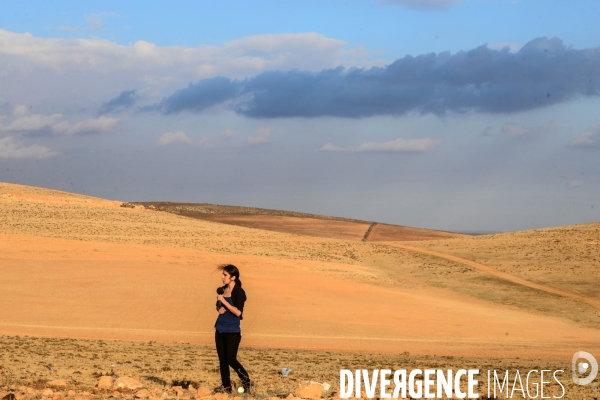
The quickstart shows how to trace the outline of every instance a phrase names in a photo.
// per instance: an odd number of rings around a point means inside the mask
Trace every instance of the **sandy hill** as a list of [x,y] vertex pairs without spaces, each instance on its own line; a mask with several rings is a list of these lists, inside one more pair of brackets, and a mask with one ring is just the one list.
[[600,353],[598,273],[600,223],[476,237],[463,236],[425,241],[363,241],[359,239],[318,237],[225,224],[139,207],[122,207],[122,203],[38,188],[0,182],[0,301],[11,306],[0,308],[0,333],[155,340],[210,343],[215,318],[214,291],[220,280],[214,268],[222,262],[238,264],[249,299],[242,327],[245,345],[430,354],[570,358],[576,349]]

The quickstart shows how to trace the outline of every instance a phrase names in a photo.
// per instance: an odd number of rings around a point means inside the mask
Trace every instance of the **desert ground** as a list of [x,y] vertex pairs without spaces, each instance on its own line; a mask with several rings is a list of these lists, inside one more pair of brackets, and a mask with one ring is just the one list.
[[[216,384],[217,368],[213,347],[215,289],[221,282],[215,266],[226,262],[238,265],[248,298],[242,324],[243,337],[240,355],[264,381],[259,390],[264,396],[282,394],[297,381],[276,376],[277,369],[288,363],[294,370],[293,380],[327,380],[334,385],[340,366],[368,368],[372,365],[462,365],[494,366],[496,370],[533,366],[559,366],[570,374],[570,359],[575,351],[584,350],[600,357],[600,223],[480,236],[474,236],[361,221],[263,211],[200,212],[196,204],[170,211],[157,205],[137,205],[16,184],[0,183],[0,317],[0,343],[7,351],[1,359],[4,386],[50,378],[44,366],[52,362],[55,373],[88,387],[101,374],[118,365],[123,373],[160,378],[150,386],[184,378],[206,384]],[[172,371],[162,370],[167,359]]]

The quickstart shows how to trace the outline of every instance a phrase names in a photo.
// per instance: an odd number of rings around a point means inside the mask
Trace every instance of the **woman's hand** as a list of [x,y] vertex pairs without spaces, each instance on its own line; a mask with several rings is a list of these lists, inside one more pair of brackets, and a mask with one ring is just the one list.
[[[218,301],[221,301],[224,310],[228,310],[234,314],[235,316],[240,317],[241,313],[238,309],[225,300],[224,296],[222,295],[218,295],[217,298]],[[222,313],[219,309],[219,313],[221,313],[222,315]]]
[[218,310],[219,314],[224,314],[226,311],[227,310],[223,307],[222,307]]

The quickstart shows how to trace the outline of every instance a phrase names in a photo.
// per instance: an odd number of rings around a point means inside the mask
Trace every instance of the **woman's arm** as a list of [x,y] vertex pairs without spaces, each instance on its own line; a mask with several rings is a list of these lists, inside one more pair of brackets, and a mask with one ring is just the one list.
[[225,299],[223,295],[218,295],[217,298],[220,302],[221,301],[223,306],[225,307],[237,317],[241,317],[240,316],[242,313],[239,309],[232,305],[226,300]]

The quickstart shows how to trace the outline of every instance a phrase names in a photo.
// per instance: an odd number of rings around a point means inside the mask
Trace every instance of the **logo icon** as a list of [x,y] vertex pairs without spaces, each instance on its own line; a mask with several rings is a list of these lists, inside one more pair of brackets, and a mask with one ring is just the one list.
[[[596,377],[598,373],[598,364],[596,359],[589,353],[582,351],[580,351],[575,353],[572,359],[572,377],[575,384],[582,385],[586,385],[592,382]],[[589,375],[584,378],[579,378],[578,374],[582,375],[588,372],[589,370]],[[585,358],[586,362],[579,362],[577,361]]]

